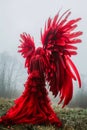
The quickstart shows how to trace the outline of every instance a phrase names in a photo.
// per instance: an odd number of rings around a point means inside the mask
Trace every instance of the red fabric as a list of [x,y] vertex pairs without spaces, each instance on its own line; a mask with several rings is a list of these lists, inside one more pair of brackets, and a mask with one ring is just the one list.
[[15,104],[5,115],[0,118],[0,122],[7,124],[11,123],[14,124],[26,123],[33,124],[39,124],[43,123],[48,124],[46,123],[56,124],[57,126],[61,126],[61,123],[54,112],[51,107],[49,97],[48,99],[48,94],[45,87],[45,82],[49,83],[50,92],[51,91],[55,97],[59,94],[60,100],[60,104],[63,100],[63,107],[69,103],[72,98],[73,94],[73,80],[77,80],[79,84],[79,87],[81,87],[81,81],[79,73],[76,67],[70,58],[72,55],[76,55],[77,53],[76,51],[77,47],[73,46],[73,45],[77,43],[81,43],[81,39],[77,38],[83,33],[81,31],[73,32],[73,30],[77,27],[77,23],[81,18],[74,19],[68,21],[68,17],[69,17],[71,13],[69,9],[61,16],[59,16],[59,11],[58,13],[54,18],[54,19],[49,18],[46,24],[45,25],[44,31],[45,32],[41,33],[41,37],[42,47],[40,47],[36,49],[35,46],[33,38],[28,34],[25,33],[21,34],[21,44],[19,47],[19,51],[21,54],[25,59],[25,67],[27,67],[29,76],[26,83],[25,84],[25,89],[23,93],[19,98],[15,100]]
[[48,94],[45,87],[45,80],[40,77],[40,75],[38,71],[33,71],[35,72],[32,72],[28,78],[26,83],[25,84],[25,89],[23,93],[19,98],[14,101],[15,105],[11,108],[10,108],[6,114],[7,115],[2,116],[0,120],[2,121],[0,123],[7,124],[19,124],[23,123],[34,124],[48,124],[50,123],[55,125],[59,127],[61,126],[61,122],[60,121],[54,112],[51,107],[49,97],[48,99]]

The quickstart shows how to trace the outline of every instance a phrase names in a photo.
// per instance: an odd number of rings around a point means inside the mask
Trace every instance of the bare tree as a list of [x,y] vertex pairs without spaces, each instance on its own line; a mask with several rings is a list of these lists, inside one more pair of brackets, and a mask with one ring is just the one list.
[[17,97],[20,93],[20,92],[17,87],[18,82],[21,82],[19,81],[18,81],[20,76],[22,72],[23,67],[22,69],[20,62],[17,62],[19,61],[15,58],[11,56],[6,52],[3,53],[1,53],[0,56],[0,97],[5,97],[6,99],[6,97],[10,98]]

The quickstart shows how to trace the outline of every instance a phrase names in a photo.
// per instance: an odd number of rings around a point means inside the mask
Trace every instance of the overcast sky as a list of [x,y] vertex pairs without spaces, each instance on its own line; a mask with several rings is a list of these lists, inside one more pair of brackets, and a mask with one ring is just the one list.
[[23,32],[30,33],[30,35],[34,37],[37,46],[41,45],[40,44],[40,31],[44,26],[45,21],[47,20],[49,16],[53,17],[58,11],[61,8],[63,13],[65,11],[70,8],[72,13],[71,18],[75,18],[80,17],[83,19],[79,22],[78,26],[79,30],[83,31],[83,36],[81,37],[83,41],[79,46],[78,44],[78,55],[73,58],[73,60],[78,68],[80,72],[80,73],[85,74],[87,73],[87,32],[87,1],[85,0],[0,0],[0,52],[7,51],[12,54],[17,54],[17,48],[19,44],[19,34]]

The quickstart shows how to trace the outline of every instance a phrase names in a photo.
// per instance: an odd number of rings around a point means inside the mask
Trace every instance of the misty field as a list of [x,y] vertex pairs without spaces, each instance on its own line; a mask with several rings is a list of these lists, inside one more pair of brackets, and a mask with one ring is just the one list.
[[[63,124],[62,128],[57,128],[54,126],[48,125],[50,126],[40,125],[35,126],[31,125],[25,124],[20,125],[8,126],[4,126],[0,125],[0,130],[87,130],[87,109],[77,108],[69,108],[67,107],[62,109],[60,106],[53,106],[54,111],[56,112],[58,116],[61,120]],[[0,100],[0,116],[4,114],[5,114],[5,113],[13,104],[13,100],[10,100],[2,98]]]

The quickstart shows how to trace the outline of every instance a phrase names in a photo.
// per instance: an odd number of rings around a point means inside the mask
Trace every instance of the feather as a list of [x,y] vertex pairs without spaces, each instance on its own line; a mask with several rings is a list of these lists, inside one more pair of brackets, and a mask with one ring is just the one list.
[[[30,60],[35,51],[35,47],[34,40],[29,34],[23,33],[24,34],[20,34],[21,40],[20,38],[21,45],[17,47],[19,48],[18,52],[22,54],[21,55],[25,58],[25,67],[27,67],[29,69]],[[28,69],[28,71],[29,71],[29,70]]]
[[72,33],[68,36],[71,38],[73,38],[74,36],[74,38],[79,36],[82,35],[82,32],[80,31]]
[[78,27],[77,24],[81,19],[82,18],[80,18],[69,20],[68,19],[72,11],[68,10],[66,12],[61,15],[63,16],[59,16],[59,11],[52,20],[52,18],[49,18],[48,20],[46,24],[45,22],[45,25],[43,33],[41,31],[41,41],[44,49],[46,53],[45,53],[47,58],[49,62],[49,66],[48,65],[47,69],[49,68],[49,72],[48,70],[46,70],[46,78],[49,83],[50,87],[50,91],[52,92],[55,97],[60,93],[60,104],[63,100],[63,107],[68,104],[71,99],[72,99],[73,91],[73,79],[76,80],[78,80],[79,86],[81,86],[81,81],[80,76],[77,69],[74,64],[70,58],[72,55],[76,55],[77,54],[76,49],[77,51],[77,47],[73,45],[82,42],[80,38],[76,38],[78,37],[83,34],[82,33],[81,31],[74,32],[74,30]]
[[68,56],[67,59],[67,60],[69,64],[74,72],[76,76],[78,81],[79,87],[81,87],[81,81],[79,73],[76,67],[72,61]]
[[70,41],[70,45],[71,44],[81,43],[83,41],[80,39],[74,39]]

